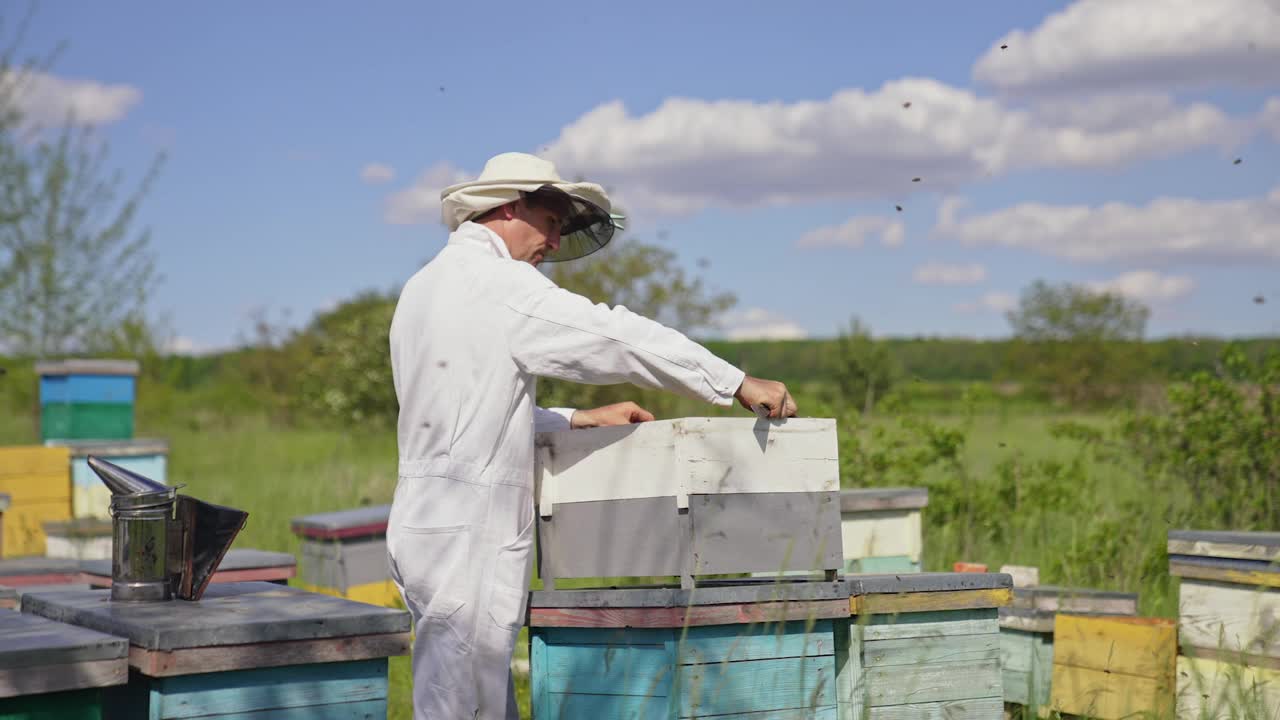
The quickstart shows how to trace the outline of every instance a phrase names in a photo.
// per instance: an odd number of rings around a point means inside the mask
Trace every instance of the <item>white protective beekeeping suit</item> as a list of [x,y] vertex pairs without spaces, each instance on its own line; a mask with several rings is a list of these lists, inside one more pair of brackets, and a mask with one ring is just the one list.
[[517,718],[508,665],[524,615],[532,564],[534,431],[568,428],[570,411],[535,408],[535,384],[537,375],[598,384],[626,382],[673,391],[721,405],[729,405],[745,374],[679,333],[619,307],[611,309],[559,288],[528,263],[512,260],[503,239],[482,225],[466,221],[451,234],[447,247],[404,285],[391,328],[391,361],[399,403],[399,476],[386,537],[394,577],[412,614],[416,633],[413,656],[415,718],[436,720]]

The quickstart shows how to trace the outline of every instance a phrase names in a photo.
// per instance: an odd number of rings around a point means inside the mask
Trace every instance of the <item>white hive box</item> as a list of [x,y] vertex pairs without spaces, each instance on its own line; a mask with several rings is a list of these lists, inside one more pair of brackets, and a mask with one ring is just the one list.
[[546,584],[558,577],[678,576],[688,585],[696,575],[805,570],[838,570],[842,564],[836,421],[828,419],[791,419],[784,421],[726,418],[683,418],[616,427],[539,434],[535,479],[541,576]]

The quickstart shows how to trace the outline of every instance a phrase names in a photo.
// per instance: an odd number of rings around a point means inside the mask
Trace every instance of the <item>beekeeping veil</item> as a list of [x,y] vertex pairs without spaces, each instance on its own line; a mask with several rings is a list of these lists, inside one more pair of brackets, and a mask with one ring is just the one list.
[[605,246],[621,226],[622,216],[610,213],[611,206],[607,193],[599,184],[585,182],[566,182],[561,179],[553,163],[525,153],[504,153],[490,158],[478,179],[446,187],[441,193],[442,219],[451,231],[488,211],[519,199],[530,193],[561,193],[567,201],[568,211],[563,219],[559,249],[547,253],[545,261],[558,262],[576,259],[588,255]]

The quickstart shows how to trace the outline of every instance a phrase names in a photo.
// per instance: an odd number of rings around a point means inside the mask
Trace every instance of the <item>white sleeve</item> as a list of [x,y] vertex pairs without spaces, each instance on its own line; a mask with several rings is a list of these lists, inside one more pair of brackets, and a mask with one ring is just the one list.
[[622,306],[593,305],[587,298],[568,292],[548,281],[507,301],[509,346],[512,358],[523,372],[588,384],[613,384],[625,382],[678,393],[720,405],[730,405],[746,374],[677,331],[633,313]]
[[544,408],[535,406],[534,413],[534,431],[540,433],[567,430],[571,428],[571,417],[576,410],[572,408]]

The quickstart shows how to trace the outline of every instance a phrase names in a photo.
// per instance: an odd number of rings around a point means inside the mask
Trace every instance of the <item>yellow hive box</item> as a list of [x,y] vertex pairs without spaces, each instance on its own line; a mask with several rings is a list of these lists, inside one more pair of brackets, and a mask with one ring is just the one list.
[[71,489],[69,451],[65,448],[34,446],[0,447],[0,493],[10,494],[11,504],[4,516],[3,537],[0,547],[3,557],[43,555],[45,550],[44,522],[66,520],[71,517]]
[[1174,620],[1161,618],[1080,616],[1059,614],[1055,621],[1053,667],[1050,706],[1055,711],[1107,720],[1146,715],[1171,717],[1174,709],[1175,677],[1177,653],[1177,626]]

